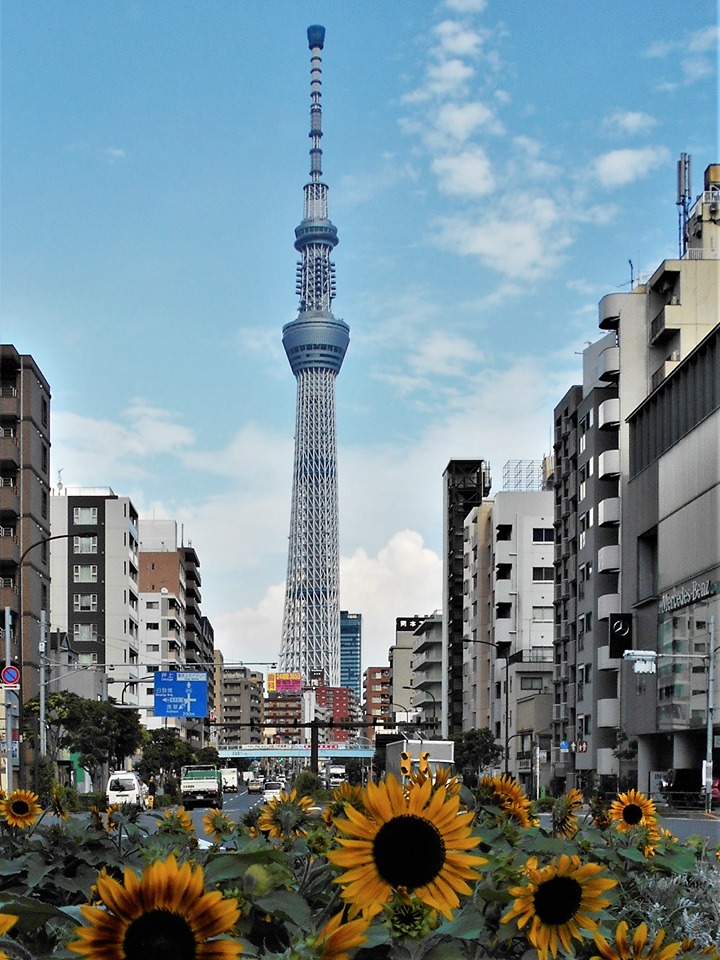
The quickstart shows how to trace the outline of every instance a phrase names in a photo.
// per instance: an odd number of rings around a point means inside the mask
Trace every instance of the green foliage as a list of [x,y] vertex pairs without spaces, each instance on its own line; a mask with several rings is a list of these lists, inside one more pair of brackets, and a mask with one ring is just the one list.
[[[320,955],[310,939],[341,906],[335,869],[323,853],[336,843],[336,830],[319,817],[304,818],[303,834],[278,838],[256,835],[259,807],[222,833],[221,841],[203,848],[179,826],[157,829],[162,813],[138,816],[136,811],[121,809],[109,818],[100,802],[100,811],[76,813],[65,822],[49,817],[26,829],[9,828],[0,817],[0,911],[21,917],[9,938],[37,958],[67,960],[71,955],[65,948],[81,918],[79,907],[88,900],[101,868],[120,881],[127,866],[139,873],[152,860],[173,855],[203,866],[205,887],[237,899],[242,914],[233,935],[243,944],[245,957],[303,960]],[[682,952],[682,960],[698,960],[700,949],[720,944],[720,863],[706,841],[699,838],[681,845],[669,835],[650,834],[644,825],[622,833],[611,823],[599,828],[587,806],[577,809],[577,832],[570,840],[538,825],[523,828],[503,815],[502,807],[482,799],[473,807],[474,829],[487,862],[470,892],[447,920],[426,908],[416,892],[396,891],[369,928],[366,946],[348,950],[352,960],[514,960],[537,955],[516,923],[500,923],[515,899],[509,889],[528,884],[528,860],[544,866],[563,854],[579,856],[583,863],[594,863],[619,883],[608,894],[611,904],[597,915],[602,933],[611,940],[618,920],[625,919],[633,931],[642,921],[648,923],[650,944],[661,929],[666,931],[662,947],[692,936],[696,946]],[[583,942],[573,942],[573,955],[579,960],[598,955],[590,933],[583,932]],[[304,795],[319,785],[319,779],[306,770],[293,784]],[[56,792],[66,810],[87,800],[66,787]],[[166,748],[173,763],[172,738],[158,737],[157,749]]]
[[455,744],[454,755],[456,768],[470,785],[474,785],[482,772],[497,763],[503,753],[502,749],[496,742],[489,728],[480,728],[462,732],[453,738]]
[[298,775],[293,782],[292,786],[297,792],[299,796],[307,795],[316,798],[325,793],[324,786],[320,777],[316,774],[309,770],[303,770]]

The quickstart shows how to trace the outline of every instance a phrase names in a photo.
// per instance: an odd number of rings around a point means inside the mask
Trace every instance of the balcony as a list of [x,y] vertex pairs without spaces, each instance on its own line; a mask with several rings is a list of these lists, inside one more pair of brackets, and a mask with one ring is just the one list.
[[670,359],[665,361],[661,365],[653,374],[651,378],[651,390],[655,390],[667,377],[678,366],[679,360]]
[[613,748],[599,748],[596,752],[596,766],[598,775],[603,776],[608,776],[617,775],[618,771],[618,760],[614,755]]
[[619,669],[622,662],[620,658],[611,658],[609,645],[605,645],[597,648],[597,670],[615,670]]
[[11,465],[18,468],[20,462],[20,453],[18,441],[14,436],[0,436],[0,461],[6,465]]
[[17,587],[11,578],[0,578],[0,608],[4,608],[9,607],[12,612],[17,615],[19,608],[19,600]]
[[621,549],[619,544],[612,544],[600,548],[598,552],[598,572],[601,573],[615,572],[619,571],[621,562]]
[[11,513],[18,516],[20,512],[20,501],[18,489],[13,483],[4,484],[0,480],[0,513]]
[[597,700],[597,726],[603,728],[610,728],[615,729],[619,727],[620,713],[620,701],[616,698],[609,698]]
[[567,703],[564,702],[560,703],[553,703],[553,721],[560,721],[565,719],[567,714]]
[[602,298],[599,304],[599,328],[605,330],[616,330],[619,326],[622,300],[623,294],[610,294]]
[[620,452],[617,448],[605,451],[598,456],[598,475],[599,479],[611,479],[620,475]]
[[621,610],[619,593],[610,593],[598,597],[597,616],[597,620],[607,620],[611,613],[616,613]]
[[599,379],[605,382],[614,382],[619,378],[620,372],[620,364],[619,347],[613,346],[605,349],[600,355],[598,362],[598,375]]
[[20,553],[20,548],[19,539],[13,534],[0,533],[0,562],[19,563]]
[[619,524],[620,520],[620,498],[612,497],[601,501],[598,506],[598,526],[611,526]]
[[669,338],[679,330],[682,324],[682,308],[678,302],[672,302],[669,304],[665,305],[651,322],[650,335],[650,343],[653,345],[658,344]]
[[619,427],[620,419],[620,399],[616,397],[610,398],[601,403],[598,409],[598,425],[599,429],[615,429]]

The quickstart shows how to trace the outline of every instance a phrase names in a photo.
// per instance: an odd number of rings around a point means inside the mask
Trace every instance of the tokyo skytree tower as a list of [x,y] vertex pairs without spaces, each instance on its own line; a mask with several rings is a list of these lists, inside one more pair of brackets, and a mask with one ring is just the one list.
[[325,27],[313,25],[307,31],[311,59],[310,154],[310,180],[304,187],[304,216],[295,233],[295,246],[301,258],[298,264],[296,290],[300,298],[298,317],[283,327],[283,345],[297,383],[294,466],[286,591],[279,666],[282,672],[300,672],[303,684],[308,683],[313,671],[323,671],[326,685],[340,686],[339,563],[335,383],[349,343],[349,325],[333,316],[331,303],[335,294],[334,265],[329,258],[338,241],[337,230],[328,217],[328,187],[322,180],[321,52],[324,44]]

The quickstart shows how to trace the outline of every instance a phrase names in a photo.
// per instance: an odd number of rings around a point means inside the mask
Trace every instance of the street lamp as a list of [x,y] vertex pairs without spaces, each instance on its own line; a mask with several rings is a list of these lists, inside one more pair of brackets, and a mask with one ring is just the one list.
[[436,711],[437,700],[433,693],[428,689],[421,687],[414,687],[405,685],[401,688],[413,692],[420,692],[424,694],[426,693],[431,697],[433,704],[432,723],[434,728],[437,722]]
[[509,645],[502,645],[495,642],[480,639],[466,638],[462,638],[462,643],[485,645],[494,648],[498,654],[505,662],[505,687],[504,702],[505,726],[504,749],[505,757],[504,772],[506,776],[509,776],[509,743],[510,739],[509,730]]
[[391,702],[388,706],[395,707],[399,707],[405,711],[406,715],[406,725],[409,725],[410,721],[409,720],[409,708],[399,703]]
[[704,763],[703,778],[705,794],[705,812],[709,814],[712,809],[714,701],[714,664],[715,656],[720,649],[720,645],[715,647],[714,616],[708,618],[708,646],[706,654],[690,654],[660,653],[650,650],[626,650],[623,655],[623,659],[632,662],[634,673],[656,673],[656,662],[658,657],[673,659],[699,659],[707,661],[706,737],[706,754]]

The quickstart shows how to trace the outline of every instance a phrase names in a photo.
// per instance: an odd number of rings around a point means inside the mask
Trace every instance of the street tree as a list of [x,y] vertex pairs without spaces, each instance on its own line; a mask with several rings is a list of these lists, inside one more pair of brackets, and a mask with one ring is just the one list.
[[484,770],[496,764],[503,754],[502,747],[498,744],[488,728],[477,728],[460,733],[454,736],[454,760],[456,768],[463,776],[470,786],[474,786]]

